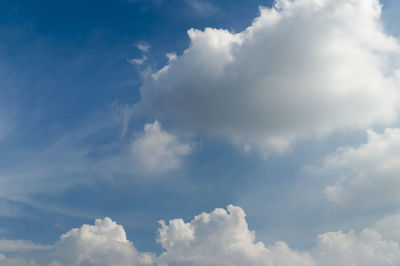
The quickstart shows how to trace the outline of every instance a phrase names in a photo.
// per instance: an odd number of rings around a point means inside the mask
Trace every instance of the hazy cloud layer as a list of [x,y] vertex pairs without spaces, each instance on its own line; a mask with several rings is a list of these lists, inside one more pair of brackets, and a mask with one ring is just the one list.
[[260,8],[261,15],[244,32],[234,33],[221,29],[207,28],[203,31],[192,29],[188,31],[190,47],[160,70],[146,77],[142,89],[142,99],[137,108],[155,118],[173,120],[176,127],[206,135],[226,137],[235,144],[248,148],[256,147],[266,151],[284,151],[290,147],[291,142],[299,138],[313,136],[322,136],[337,130],[365,128],[378,123],[384,124],[395,120],[399,96],[398,86],[399,80],[397,61],[400,49],[397,39],[386,34],[381,22],[381,6],[377,0],[299,0],[295,1],[277,0],[273,8]]
[[[108,218],[96,220],[94,225],[86,225],[73,229],[61,236],[59,241],[53,246],[54,250],[49,257],[50,266],[82,265],[103,266],[152,265],[167,266],[180,265],[213,266],[230,265],[243,266],[247,265],[274,266],[334,266],[338,265],[349,266],[379,266],[400,265],[400,248],[399,243],[386,239],[391,239],[390,230],[398,231],[400,225],[394,215],[377,222],[372,228],[363,229],[360,233],[352,231],[345,233],[341,231],[325,233],[319,236],[314,247],[307,251],[295,251],[282,241],[268,246],[256,240],[255,232],[249,230],[244,211],[239,207],[229,205],[226,210],[218,208],[209,213],[202,213],[189,222],[185,222],[181,219],[174,219],[166,223],[162,220],[157,239],[165,251],[159,256],[149,253],[143,253],[136,250],[131,241],[127,240],[125,231],[122,226]],[[32,260],[0,255],[0,265],[4,266],[19,265],[38,265]],[[388,219],[396,223],[388,223]]]

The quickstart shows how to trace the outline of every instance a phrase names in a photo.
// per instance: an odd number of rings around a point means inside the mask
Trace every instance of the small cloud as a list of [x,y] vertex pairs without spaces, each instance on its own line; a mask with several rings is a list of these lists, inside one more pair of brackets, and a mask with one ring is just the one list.
[[142,57],[138,58],[135,58],[128,60],[131,64],[136,65],[143,65],[147,60],[147,56],[145,55],[149,52],[150,48],[150,45],[147,43],[143,41],[139,41],[133,44],[136,48],[140,50],[142,54]]
[[179,168],[181,165],[182,158],[190,153],[192,149],[191,145],[182,142],[175,136],[162,130],[161,125],[157,120],[152,124],[146,124],[144,128],[144,133],[133,142],[132,152],[135,156],[135,158],[142,169],[149,172],[163,172]]
[[140,42],[136,42],[134,45],[143,53],[147,53],[150,49],[150,45],[147,43],[143,41],[138,41]]
[[128,131],[131,118],[132,117],[134,113],[134,109],[132,106],[126,105],[122,105],[115,101],[115,102],[112,103],[110,107],[110,111],[111,111],[115,120],[121,123],[122,126],[120,136],[124,137]]
[[148,57],[144,56],[141,58],[134,58],[129,60],[130,63],[134,65],[140,65],[144,64],[147,59],[147,58]]
[[217,12],[218,10],[218,8],[214,5],[211,3],[207,1],[189,0],[185,0],[186,3],[193,9],[197,12],[202,15],[211,15]]
[[166,56],[168,58],[168,62],[171,62],[176,60],[177,58],[177,54],[173,52],[169,53],[167,53]]

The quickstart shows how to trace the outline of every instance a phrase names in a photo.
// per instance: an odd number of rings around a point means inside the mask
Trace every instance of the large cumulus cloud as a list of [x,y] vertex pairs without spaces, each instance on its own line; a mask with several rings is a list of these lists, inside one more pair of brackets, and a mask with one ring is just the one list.
[[203,213],[193,219],[190,223],[186,223],[181,219],[175,219],[170,221],[168,225],[161,221],[162,228],[159,231],[159,236],[158,241],[166,251],[160,257],[161,260],[169,265],[206,265],[210,266],[235,265],[252,265],[279,266],[290,265],[305,266],[314,265],[311,256],[307,253],[302,253],[291,250],[285,243],[279,242],[271,246],[266,247],[263,242],[255,242],[255,233],[249,230],[245,217],[245,213],[241,208],[230,205],[227,210],[221,209],[216,209],[210,213]]
[[397,62],[399,53],[398,40],[386,34],[381,21],[381,6],[378,0],[277,0],[272,8],[260,8],[260,14],[248,28],[236,34],[222,29],[207,28],[203,31],[193,29],[189,30],[190,45],[181,56],[171,57],[169,63],[159,71],[147,75],[141,90],[142,100],[137,106],[142,112],[159,119],[173,120],[177,128],[193,131],[212,136],[226,137],[234,143],[248,148],[257,147],[267,151],[283,151],[290,147],[291,142],[301,137],[322,136],[337,130],[364,128],[379,123],[388,123],[395,119],[399,96],[398,88],[399,78]]

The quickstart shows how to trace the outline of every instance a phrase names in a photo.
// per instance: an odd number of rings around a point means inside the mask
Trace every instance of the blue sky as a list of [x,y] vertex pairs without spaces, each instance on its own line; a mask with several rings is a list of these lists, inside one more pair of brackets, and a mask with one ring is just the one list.
[[[389,241],[397,241],[394,236],[387,236],[386,217],[392,219],[399,209],[397,164],[399,157],[398,107],[399,59],[398,3],[394,0],[365,0],[364,5],[352,0],[237,1],[157,0],[43,1],[4,1],[0,5],[0,201],[0,262],[15,258],[34,259],[41,265],[50,265],[50,259],[27,244],[58,250],[64,247],[59,235],[107,216],[121,225],[137,250],[154,253],[157,260],[177,266],[173,253],[160,235],[158,221],[180,218],[187,222],[203,212],[214,214],[213,210],[233,204],[244,209],[248,226],[266,246],[282,240],[293,249],[305,252],[304,265],[309,265],[308,252],[319,265],[329,265],[313,253],[323,244],[315,244],[317,236],[330,232],[355,230],[358,235],[365,228],[372,228]],[[10,252],[5,241],[19,241],[16,249]],[[238,209],[229,209],[232,217],[236,214],[243,219]],[[238,259],[238,265],[248,265],[249,261]],[[64,264],[63,256],[56,254],[55,259]],[[377,3],[383,4],[382,15],[378,11]],[[201,259],[196,265],[207,265]],[[165,257],[156,257],[167,250]]]

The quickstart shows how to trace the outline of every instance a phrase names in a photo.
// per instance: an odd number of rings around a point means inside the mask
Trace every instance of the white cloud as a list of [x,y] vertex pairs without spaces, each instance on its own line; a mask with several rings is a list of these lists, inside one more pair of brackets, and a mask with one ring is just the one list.
[[143,41],[138,41],[140,42],[135,43],[135,46],[143,53],[147,53],[150,49],[150,45],[147,43]]
[[[155,265],[162,266],[192,265],[201,266],[245,266],[249,265],[263,266],[378,266],[400,265],[400,243],[389,240],[393,237],[390,230],[399,228],[398,216],[390,216],[379,221],[371,228],[364,229],[359,233],[352,231],[345,233],[341,231],[325,233],[319,236],[315,245],[308,251],[301,252],[293,250],[283,242],[277,242],[271,246],[256,241],[255,232],[249,230],[244,211],[239,207],[228,205],[227,210],[218,208],[209,213],[202,213],[189,222],[185,222],[181,219],[174,219],[166,223],[162,221],[157,240],[165,250],[160,256],[150,253],[143,253],[136,250],[131,241],[127,240],[125,231],[122,226],[108,218],[96,220],[94,225],[84,225],[79,228],[75,228],[64,234],[54,246],[53,258],[48,258],[49,263],[40,265],[56,266],[125,266],[129,265],[134,266]],[[5,266],[39,265],[32,260],[24,259],[20,257],[9,257],[0,253],[0,265]]]
[[134,58],[129,60],[130,63],[134,65],[142,65],[147,61],[147,57],[146,55],[149,51],[151,47],[150,46],[149,44],[143,41],[139,41],[139,42],[134,43],[134,46],[139,49],[142,54],[142,57],[138,58]]
[[170,221],[168,225],[161,221],[162,226],[159,230],[159,236],[158,241],[166,251],[159,258],[168,265],[206,265],[210,266],[237,265],[268,265],[281,266],[294,265],[299,266],[304,265],[314,265],[309,254],[292,251],[285,243],[279,242],[271,246],[267,247],[261,242],[255,242],[255,233],[249,230],[245,217],[245,213],[241,208],[230,205],[227,211],[223,209],[216,209],[210,213],[203,213],[195,217],[191,222],[186,223],[181,219],[175,219]]
[[0,253],[11,252],[19,252],[30,251],[47,250],[51,249],[51,246],[44,246],[30,241],[22,240],[16,240],[0,239]]
[[139,166],[146,171],[153,172],[163,172],[179,168],[181,165],[182,158],[190,153],[192,148],[189,144],[181,143],[178,138],[171,134],[162,130],[159,122],[157,120],[152,124],[146,124],[144,127],[144,134],[135,139],[132,146],[132,151]]
[[385,238],[400,243],[400,213],[398,213],[386,217],[376,222],[373,226],[373,228],[380,232]]
[[352,231],[348,233],[338,232],[332,232],[323,234],[318,237],[317,245],[312,251],[316,264],[322,266],[335,266],[339,265],[348,266],[378,266],[400,265],[400,248],[398,243],[392,241],[384,240],[380,233],[372,229],[366,229],[358,234]]
[[146,62],[147,58],[146,56],[142,56],[141,58],[134,58],[129,60],[130,63],[134,65],[142,65]]
[[323,168],[326,174],[330,171],[338,172],[341,176],[339,182],[326,188],[328,199],[343,204],[350,204],[356,201],[359,207],[391,203],[400,201],[400,175],[400,129],[386,129],[382,134],[369,130],[368,133],[368,142],[357,148],[346,147],[340,148],[334,153],[328,156],[323,163]]
[[143,253],[138,253],[130,241],[126,240],[126,233],[122,226],[115,223],[109,218],[95,220],[95,225],[84,225],[80,228],[73,229],[61,236],[59,241],[55,245],[57,260],[68,265],[90,265],[107,266],[111,265],[115,266],[138,265],[149,265],[153,259],[152,255]]
[[211,136],[222,136],[241,146],[261,149],[265,151],[286,151],[295,139],[316,136],[323,136],[334,131],[368,127],[378,123],[387,124],[396,118],[396,108],[399,102],[399,77],[397,62],[400,49],[397,39],[386,34],[381,22],[381,6],[377,0],[278,0],[273,8],[260,8],[261,13],[245,31],[234,33],[220,29],[207,28],[203,31],[192,29],[188,31],[191,44],[185,52],[162,69],[145,78],[142,90],[142,100],[138,105],[139,110],[158,119],[174,120],[175,127]]
[[400,248],[399,243],[390,240],[390,236],[382,237],[380,230],[384,229],[390,235],[390,231],[394,226],[389,227],[383,226],[378,229],[367,228],[358,233],[352,231],[345,233],[341,231],[322,234],[318,237],[316,245],[307,252],[298,252],[291,250],[284,242],[278,242],[271,246],[266,246],[261,242],[255,242],[255,233],[248,230],[245,214],[240,207],[228,206],[228,213],[223,209],[216,209],[210,213],[204,213],[194,218],[191,222],[187,223],[180,219],[171,220],[168,225],[162,223],[158,240],[166,251],[160,257],[161,261],[165,262],[169,265],[236,265],[240,266],[249,265],[288,266],[310,265],[321,266],[335,266],[339,265],[348,266],[378,266],[400,265]]
[[185,0],[186,3],[192,8],[198,12],[198,14],[205,15],[210,15],[215,14],[218,10],[218,8],[216,6],[209,2],[204,0],[199,1],[197,0]]

